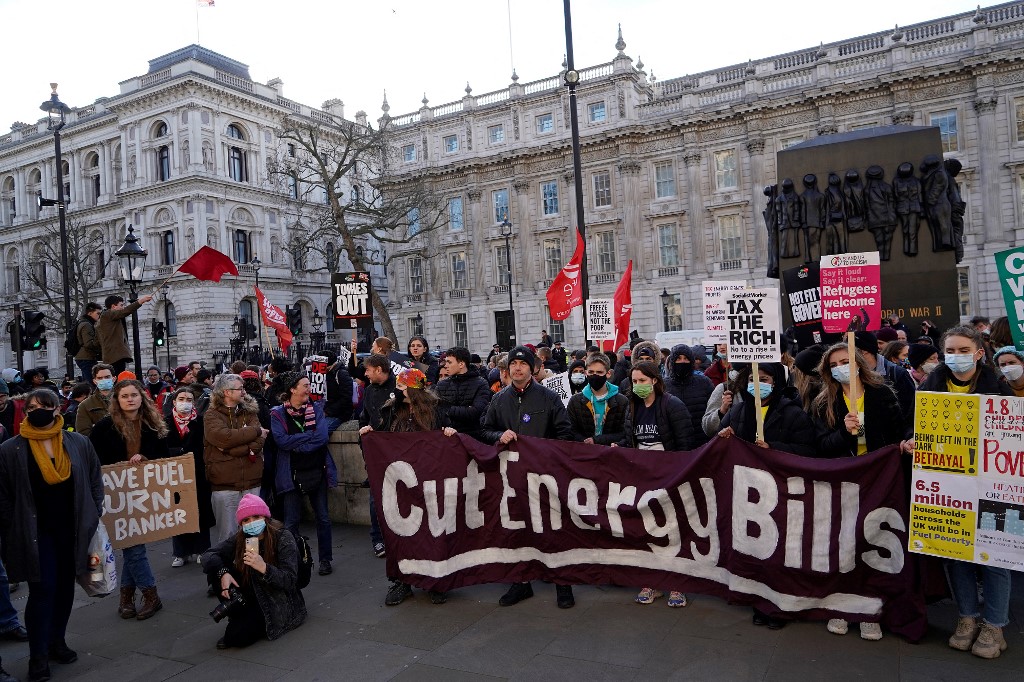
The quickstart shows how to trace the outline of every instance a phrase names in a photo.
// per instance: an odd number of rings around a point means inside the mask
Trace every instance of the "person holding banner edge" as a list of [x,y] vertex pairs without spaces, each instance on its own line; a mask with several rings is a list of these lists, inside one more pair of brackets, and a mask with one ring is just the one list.
[[[998,657],[1007,646],[1002,630],[1009,622],[1009,608],[1011,577],[1009,569],[980,565],[965,561],[945,560],[947,578],[957,607],[959,617],[955,631],[948,641],[949,647],[963,651],[969,651],[976,656],[989,659]],[[1013,396],[1013,392],[1007,384],[999,380],[995,373],[985,362],[985,349],[983,334],[972,326],[961,325],[951,328],[942,335],[940,346],[944,361],[923,382],[919,390],[923,391],[970,394]],[[983,604],[979,604],[978,581],[979,574],[982,582]]]
[[998,348],[994,355],[994,362],[1006,383],[1017,397],[1024,397],[1024,354],[1014,346],[1010,345]]

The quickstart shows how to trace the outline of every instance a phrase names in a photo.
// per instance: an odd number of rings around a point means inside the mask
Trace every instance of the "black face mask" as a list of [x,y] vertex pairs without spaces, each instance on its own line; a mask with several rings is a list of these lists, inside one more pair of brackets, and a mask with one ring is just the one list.
[[677,379],[682,380],[690,377],[693,373],[694,367],[692,363],[673,363],[672,368],[673,376]]
[[605,385],[607,381],[607,376],[589,375],[587,377],[587,382],[592,390],[598,390],[602,389]]
[[54,422],[55,414],[53,410],[42,408],[39,408],[27,413],[26,417],[30,425],[36,428],[43,428]]

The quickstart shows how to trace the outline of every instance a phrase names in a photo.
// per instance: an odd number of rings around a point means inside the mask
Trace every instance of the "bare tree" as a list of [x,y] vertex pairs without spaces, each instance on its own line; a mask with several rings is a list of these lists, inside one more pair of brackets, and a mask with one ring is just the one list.
[[[421,179],[393,174],[397,151],[392,145],[388,118],[381,119],[380,128],[335,117],[333,125],[299,116],[289,116],[278,136],[286,146],[268,164],[269,177],[300,202],[300,216],[284,249],[301,260],[311,251],[322,255],[316,263],[304,262],[304,268],[333,270],[339,255],[344,254],[356,271],[366,271],[369,265],[387,266],[391,259],[386,244],[405,244],[448,223],[447,199],[434,193],[430,185]],[[378,292],[373,290],[372,305],[386,336],[397,340],[391,317]],[[366,249],[370,237],[380,243],[384,249]],[[312,201],[312,196],[325,196],[326,200]],[[347,196],[343,184],[351,188]]]
[[[23,251],[26,266],[23,270],[30,289],[24,292],[28,306],[34,306],[46,315],[47,330],[59,332],[61,339],[66,338],[67,331],[64,324],[64,300],[59,223],[53,222],[43,226],[43,234]],[[96,226],[88,226],[77,220],[67,220],[68,257],[70,274],[68,285],[71,298],[72,325],[76,324],[95,290],[104,278],[106,268],[113,256],[106,247],[102,229]]]

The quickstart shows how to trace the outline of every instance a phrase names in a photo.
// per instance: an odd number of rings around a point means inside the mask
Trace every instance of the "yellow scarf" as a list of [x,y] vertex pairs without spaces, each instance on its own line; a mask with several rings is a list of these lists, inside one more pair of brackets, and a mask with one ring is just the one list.
[[[20,435],[28,441],[32,454],[45,482],[50,486],[67,480],[71,474],[71,462],[69,456],[63,447],[63,418],[58,414],[52,427],[41,429],[32,426],[26,417],[20,424]],[[46,450],[43,443],[48,440],[54,441],[53,446],[54,458],[52,461]]]

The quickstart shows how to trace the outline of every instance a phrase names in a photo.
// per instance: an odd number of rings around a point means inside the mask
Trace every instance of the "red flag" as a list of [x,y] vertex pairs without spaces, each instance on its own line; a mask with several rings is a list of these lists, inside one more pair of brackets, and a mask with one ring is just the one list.
[[179,272],[190,274],[200,280],[218,282],[224,274],[238,275],[237,267],[228,256],[208,246],[204,245],[178,268]]
[[254,287],[263,321],[267,326],[275,329],[281,351],[286,353],[293,340],[293,335],[287,325],[286,317],[283,311],[269,301],[258,287]]
[[566,319],[570,314],[573,308],[582,305],[582,295],[580,275],[582,260],[585,256],[586,249],[584,241],[577,229],[577,243],[575,251],[572,257],[566,265],[553,280],[546,294],[551,319],[557,321]]
[[632,260],[630,260],[626,270],[614,294],[613,300],[614,306],[614,320],[616,331],[616,336],[614,349],[618,349],[628,342],[629,328],[632,310],[631,293]]

